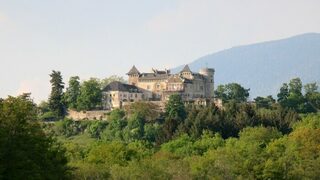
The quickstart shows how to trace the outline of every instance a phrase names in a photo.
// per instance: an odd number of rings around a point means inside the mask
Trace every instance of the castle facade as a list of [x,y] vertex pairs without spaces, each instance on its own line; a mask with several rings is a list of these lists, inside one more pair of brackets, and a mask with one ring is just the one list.
[[191,71],[187,64],[179,73],[171,74],[169,70],[160,71],[153,68],[151,73],[140,73],[138,69],[134,66],[131,69],[127,74],[129,77],[128,84],[117,82],[113,82],[103,89],[103,105],[105,109],[112,109],[121,107],[123,103],[139,101],[143,100],[146,101],[160,101],[164,102],[168,100],[169,96],[173,94],[179,94],[186,103],[206,104],[214,99],[214,74],[215,70],[211,68],[203,68],[197,73]]

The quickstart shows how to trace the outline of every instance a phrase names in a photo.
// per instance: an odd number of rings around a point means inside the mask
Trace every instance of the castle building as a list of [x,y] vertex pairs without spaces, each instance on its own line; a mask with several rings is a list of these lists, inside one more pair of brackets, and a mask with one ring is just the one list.
[[121,108],[124,103],[131,102],[142,101],[143,99],[143,94],[136,86],[123,83],[116,81],[109,83],[102,91],[103,93],[102,105],[104,109],[108,109]]
[[[124,84],[119,82],[115,82],[111,83],[103,90],[104,98],[103,100],[104,108],[109,109],[120,107],[123,102],[133,102],[142,100],[147,101],[160,101],[164,102],[168,100],[169,96],[173,94],[179,94],[186,103],[205,104],[213,100],[214,94],[214,74],[215,70],[211,68],[203,68],[197,73],[191,71],[187,64],[179,73],[171,74],[169,70],[160,71],[153,68],[151,73],[140,73],[138,69],[134,66],[131,69],[127,74],[129,77],[128,84]],[[137,98],[128,98],[133,96]]]

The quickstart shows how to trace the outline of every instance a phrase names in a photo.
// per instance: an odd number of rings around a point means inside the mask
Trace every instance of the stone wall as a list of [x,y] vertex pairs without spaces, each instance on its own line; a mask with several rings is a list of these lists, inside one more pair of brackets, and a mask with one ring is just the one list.
[[75,120],[107,120],[107,113],[111,111],[104,111],[106,110],[98,111],[82,111],[78,112],[73,110],[69,110],[68,113],[67,118],[69,118]]

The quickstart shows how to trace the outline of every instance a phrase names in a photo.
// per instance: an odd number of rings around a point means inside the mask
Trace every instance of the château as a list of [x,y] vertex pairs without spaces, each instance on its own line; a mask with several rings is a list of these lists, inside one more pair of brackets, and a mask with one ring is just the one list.
[[187,64],[179,73],[171,74],[170,70],[162,70],[152,69],[152,73],[141,73],[134,65],[127,74],[129,76],[128,80],[128,84],[115,81],[106,86],[103,90],[103,105],[104,109],[108,109],[121,108],[126,103],[141,101],[166,102],[171,94],[179,94],[185,103],[207,104],[207,103],[212,101],[214,97],[214,76],[215,70],[212,68],[203,68],[197,73],[191,71]]

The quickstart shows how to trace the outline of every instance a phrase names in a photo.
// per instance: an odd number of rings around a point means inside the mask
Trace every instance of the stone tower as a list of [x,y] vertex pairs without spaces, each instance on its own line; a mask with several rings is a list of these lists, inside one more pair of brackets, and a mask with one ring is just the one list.
[[199,74],[201,74],[206,77],[205,90],[206,98],[214,98],[214,76],[215,70],[212,68],[202,68],[204,69],[200,69]]
[[134,65],[129,72],[127,74],[129,77],[129,84],[133,85],[137,85],[139,79],[140,73],[136,67]]

